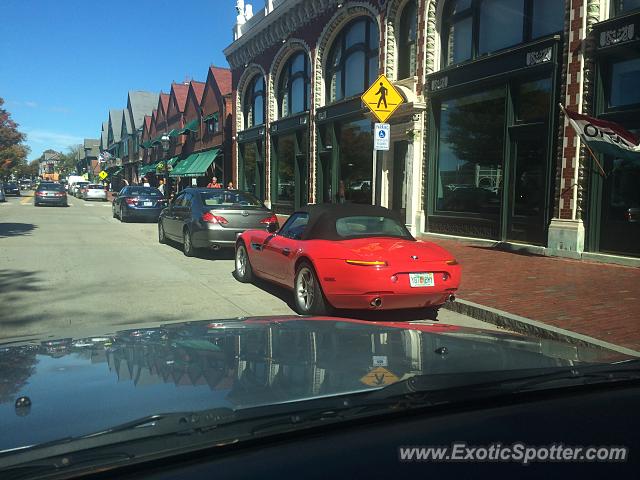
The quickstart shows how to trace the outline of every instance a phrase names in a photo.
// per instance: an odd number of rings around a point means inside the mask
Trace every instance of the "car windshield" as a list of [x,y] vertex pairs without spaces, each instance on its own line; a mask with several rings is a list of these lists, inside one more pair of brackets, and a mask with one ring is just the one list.
[[63,191],[65,190],[64,185],[51,183],[46,183],[48,184],[42,184],[38,187],[37,191]]
[[161,192],[156,188],[144,187],[131,187],[126,190],[124,194],[131,196],[144,196],[159,197],[163,196]]
[[249,193],[238,191],[212,190],[205,191],[200,191],[200,197],[205,207],[225,208],[244,207],[263,207],[262,203],[255,197]]
[[[528,441],[538,444],[627,445],[626,430],[637,431],[634,358],[640,358],[640,0],[108,0],[0,0],[0,477],[71,478],[86,467],[94,477],[123,478],[134,473],[110,467],[151,464],[168,477],[189,477],[164,470],[177,450],[196,461],[240,458],[259,475],[224,467],[208,477],[301,476],[289,464],[305,463],[312,477],[490,476],[481,467],[504,467],[493,460],[466,472],[441,470],[434,459],[406,464],[379,440],[418,447],[446,444],[449,435],[475,449],[489,442]],[[579,478],[596,471],[585,461],[585,472],[565,471],[548,477]],[[593,422],[610,424],[609,436],[597,442]],[[367,415],[375,415],[386,433],[376,438]],[[257,445],[278,468],[248,454]],[[540,473],[531,469],[504,469],[498,476]],[[33,462],[18,472],[6,472],[8,463]],[[518,408],[518,421],[502,415],[510,406]],[[555,434],[562,425],[571,425],[572,437]],[[195,444],[209,448],[207,455],[191,455]],[[309,434],[318,440],[312,449],[304,444]],[[353,436],[359,428],[368,433],[364,441]],[[421,424],[427,416],[443,428]],[[396,468],[377,468],[391,458]],[[469,420],[476,410],[484,424]]]
[[364,236],[380,236],[403,237],[411,237],[405,227],[393,218],[374,216],[352,216],[336,219],[336,230],[339,236],[345,238]]

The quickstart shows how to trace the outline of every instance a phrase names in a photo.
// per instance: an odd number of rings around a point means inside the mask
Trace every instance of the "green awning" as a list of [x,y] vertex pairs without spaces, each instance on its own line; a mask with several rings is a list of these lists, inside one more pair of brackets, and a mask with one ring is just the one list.
[[156,170],[156,165],[160,162],[155,162],[155,163],[144,165],[139,166],[139,170],[138,171],[139,175],[145,175],[148,173]]
[[144,142],[140,144],[140,147],[146,149],[151,148],[153,144],[151,140]]
[[213,113],[208,115],[203,118],[204,123],[205,122],[218,117],[219,116],[219,112],[215,112]]
[[175,167],[176,163],[178,162],[179,158],[178,156],[175,156],[173,157],[167,161],[168,165],[172,167]]
[[186,126],[177,132],[180,134],[188,134],[189,132],[193,132],[193,133],[197,132],[197,131],[199,124],[199,119],[197,118],[192,120],[185,125]]
[[181,130],[175,129],[171,129],[173,130],[169,131],[167,135],[170,137],[177,137],[181,132]]
[[175,168],[174,167],[169,176],[173,177],[190,176],[186,173],[191,165],[197,158],[199,154],[197,153],[193,153],[186,158],[180,161]]
[[217,149],[213,149],[205,152],[201,152],[198,157],[189,168],[189,176],[203,176],[207,171],[211,165],[215,160],[218,154],[219,150]]
[[123,167],[119,167],[119,168],[110,174],[110,175],[115,176],[121,174],[124,169]]

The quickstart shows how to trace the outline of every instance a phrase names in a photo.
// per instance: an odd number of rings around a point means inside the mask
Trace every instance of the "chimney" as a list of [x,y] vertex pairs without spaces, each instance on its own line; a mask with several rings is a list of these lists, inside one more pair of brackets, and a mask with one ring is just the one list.
[[265,15],[266,15],[273,11],[274,7],[273,4],[273,0],[265,0]]

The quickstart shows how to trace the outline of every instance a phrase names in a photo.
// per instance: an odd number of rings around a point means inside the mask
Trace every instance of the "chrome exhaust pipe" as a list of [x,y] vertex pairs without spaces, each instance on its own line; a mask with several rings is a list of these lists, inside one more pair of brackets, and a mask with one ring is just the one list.
[[372,300],[371,299],[370,305],[375,308],[380,308],[382,305],[382,299],[379,297],[377,297]]
[[448,302],[454,302],[456,299],[455,295],[451,294],[450,294],[447,299]]

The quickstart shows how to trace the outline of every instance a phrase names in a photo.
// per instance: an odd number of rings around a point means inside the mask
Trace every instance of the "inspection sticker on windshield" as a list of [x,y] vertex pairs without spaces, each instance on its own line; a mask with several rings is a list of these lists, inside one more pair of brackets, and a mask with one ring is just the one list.
[[388,360],[387,356],[372,356],[373,362],[372,362],[374,367],[384,367],[388,366]]
[[367,385],[372,386],[382,386],[389,385],[398,381],[399,379],[397,376],[388,370],[382,367],[378,367],[373,369],[360,379],[361,382]]
[[434,273],[409,273],[410,285],[412,287],[434,287]]

